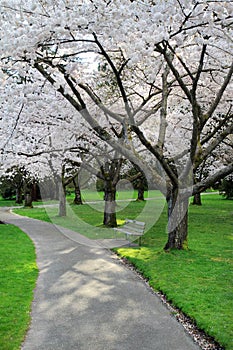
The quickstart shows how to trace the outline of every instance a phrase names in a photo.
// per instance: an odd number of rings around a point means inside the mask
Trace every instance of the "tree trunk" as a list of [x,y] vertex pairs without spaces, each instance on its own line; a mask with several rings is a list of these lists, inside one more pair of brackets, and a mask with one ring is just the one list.
[[36,183],[34,182],[32,185],[32,200],[34,201],[38,201],[38,188]]
[[59,193],[60,189],[59,185],[60,179],[56,177],[50,181],[52,182],[47,185],[49,185],[49,189],[48,194],[49,192],[49,198],[52,200],[59,200]]
[[65,191],[65,187],[61,181],[59,184],[59,212],[58,216],[61,217],[66,216],[66,202]]
[[22,192],[22,187],[18,187],[17,189],[16,187],[16,201],[14,201],[18,204],[22,204],[23,203]]
[[144,197],[144,190],[143,186],[139,186],[138,188],[138,192],[137,201],[144,201],[145,200]]
[[178,189],[175,189],[172,194],[167,197],[168,211],[168,240],[163,250],[177,249],[181,250],[184,249],[188,249],[188,239],[187,241],[188,233],[188,211],[189,197],[181,198],[178,194]]
[[201,199],[201,195],[202,194],[198,193],[193,196],[193,200],[192,204],[194,205],[198,205],[201,206],[202,204]]
[[24,194],[25,198],[24,199],[24,207],[31,208],[33,207],[32,202],[32,190],[31,185],[27,184],[25,185]]
[[82,205],[83,203],[82,204],[81,192],[80,187],[78,182],[78,178],[77,176],[74,180],[73,178],[73,182],[75,189],[75,197],[73,203],[77,205]]
[[113,185],[111,180],[105,180],[104,183],[104,198],[105,202],[104,215],[104,219],[103,224],[106,226],[111,227],[115,227],[117,226],[116,213],[116,201],[115,203],[116,195],[116,187]]

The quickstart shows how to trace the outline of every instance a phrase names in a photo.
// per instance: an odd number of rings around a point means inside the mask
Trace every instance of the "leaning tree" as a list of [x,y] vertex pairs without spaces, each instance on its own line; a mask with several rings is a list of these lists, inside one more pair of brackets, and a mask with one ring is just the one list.
[[[5,1],[1,15],[2,28],[1,37],[1,60],[2,70],[17,70],[27,79],[37,70],[44,78],[44,82],[61,94],[76,111],[92,128],[98,136],[125,157],[138,166],[148,179],[148,183],[154,183],[166,196],[168,207],[168,240],[164,249],[176,248],[181,249],[187,245],[187,218],[189,197],[204,190],[209,186],[233,171],[233,162],[219,169],[205,179],[194,182],[196,171],[214,151],[233,132],[230,91],[232,87],[231,79],[233,70],[232,55],[232,3],[228,1],[209,1],[197,2],[170,0],[162,2],[155,2],[151,0],[135,1],[124,0],[108,1],[48,1],[32,4],[23,1],[19,3],[13,0],[10,6]],[[141,143],[142,147],[155,161],[147,161],[148,157],[141,157],[135,146],[135,137]],[[84,56],[87,69],[79,59]]]

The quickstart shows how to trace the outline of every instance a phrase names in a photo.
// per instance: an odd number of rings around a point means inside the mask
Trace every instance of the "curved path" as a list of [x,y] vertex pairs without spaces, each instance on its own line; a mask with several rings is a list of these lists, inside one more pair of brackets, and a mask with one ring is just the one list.
[[146,285],[133,271],[129,270],[107,249],[89,246],[86,238],[84,245],[68,238],[54,225],[36,220],[17,216],[4,209],[0,209],[0,220],[16,225],[29,235],[35,244],[37,255],[37,263],[40,271],[32,307],[32,318],[31,325],[21,350],[161,350],[196,350],[200,349],[186,333],[183,328],[170,313],[157,296],[152,293]]

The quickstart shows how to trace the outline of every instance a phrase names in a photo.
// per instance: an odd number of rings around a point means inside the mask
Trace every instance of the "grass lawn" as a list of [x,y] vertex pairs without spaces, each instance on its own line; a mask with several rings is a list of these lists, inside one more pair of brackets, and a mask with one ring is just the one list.
[[0,195],[0,207],[9,207],[18,206],[22,206],[18,204],[16,204],[14,200],[9,200],[3,199]]
[[[151,286],[156,290],[162,291],[172,303],[193,319],[201,329],[211,336],[228,350],[233,350],[233,334],[232,330],[233,308],[233,261],[232,257],[233,237],[233,201],[224,200],[221,196],[214,194],[202,195],[203,204],[201,207],[190,205],[189,226],[189,251],[173,251],[166,253],[162,250],[166,242],[166,227],[167,215],[164,206],[164,200],[158,196],[153,200],[142,203],[132,202],[119,202],[117,216],[120,222],[127,217],[145,221],[148,229],[142,241],[142,247],[120,248],[116,250],[118,254],[125,257],[132,262],[143,275],[148,279]],[[27,209],[16,209],[17,213],[60,224],[75,230],[92,238],[111,237],[112,229],[106,229],[101,226],[103,216],[102,211],[102,202],[94,204],[86,204],[82,206],[70,206],[68,219],[56,217],[57,212],[56,208],[45,209],[41,208]]]
[[32,299],[38,272],[35,260],[36,259],[34,247],[32,242],[27,235],[12,225],[0,225],[0,350],[13,350],[20,349],[20,346],[23,340],[30,321],[30,311]]
[[164,225],[167,219],[163,215],[153,228],[149,230],[144,239],[144,246],[140,249],[121,248],[117,250],[118,254],[125,257],[132,262],[143,275],[148,278],[150,285],[156,290],[162,291],[172,303],[196,321],[198,327],[213,337],[228,350],[233,349],[233,330],[232,326],[233,318],[233,258],[232,253],[233,249],[233,201],[227,201],[216,195],[202,196],[203,206],[190,206],[189,225],[189,251],[174,251],[167,253],[162,251],[164,235]]

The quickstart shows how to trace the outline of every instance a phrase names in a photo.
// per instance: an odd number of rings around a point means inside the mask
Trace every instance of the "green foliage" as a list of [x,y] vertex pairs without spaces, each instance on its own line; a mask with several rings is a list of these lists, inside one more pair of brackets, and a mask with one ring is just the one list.
[[33,244],[29,238],[21,231],[12,225],[1,225],[0,238],[0,346],[1,350],[14,350],[19,349],[24,337],[30,321],[30,311],[32,299],[38,272],[35,260],[36,260],[35,252]]
[[0,188],[0,192],[1,196],[5,199],[11,199],[11,200],[15,198],[15,188],[12,183],[8,178],[4,177],[2,177],[0,181],[1,181]]
[[1,196],[0,197],[0,207],[9,207],[18,206],[15,202],[15,200],[5,199]]
[[104,181],[102,179],[98,178],[97,177],[96,184],[96,190],[99,192],[103,192],[104,190]]

